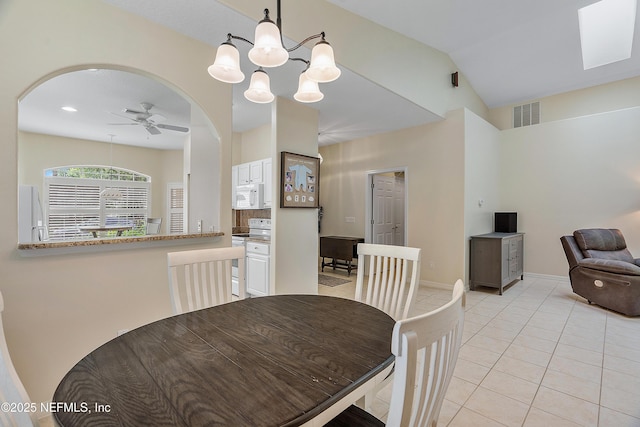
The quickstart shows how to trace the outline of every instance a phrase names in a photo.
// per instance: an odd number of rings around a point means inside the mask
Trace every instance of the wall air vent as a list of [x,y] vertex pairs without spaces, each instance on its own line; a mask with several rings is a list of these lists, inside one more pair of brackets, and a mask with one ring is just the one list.
[[513,107],[513,128],[532,125],[540,123],[540,102],[533,102],[535,103],[526,104],[518,106]]

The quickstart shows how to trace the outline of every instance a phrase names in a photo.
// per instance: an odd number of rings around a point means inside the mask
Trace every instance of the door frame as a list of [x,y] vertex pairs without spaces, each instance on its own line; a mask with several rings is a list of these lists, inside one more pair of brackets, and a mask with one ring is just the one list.
[[408,166],[398,167],[366,171],[367,175],[365,193],[365,242],[370,243],[372,242],[373,229],[373,193],[372,189],[374,176],[380,174],[394,172],[404,172],[404,224],[404,245],[407,246],[408,242],[408,231],[409,227],[408,218],[408,193],[409,181]]

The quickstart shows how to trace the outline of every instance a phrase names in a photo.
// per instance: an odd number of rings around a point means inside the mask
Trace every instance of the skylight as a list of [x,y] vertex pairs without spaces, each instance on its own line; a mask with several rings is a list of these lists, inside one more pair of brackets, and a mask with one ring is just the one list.
[[636,15],[637,0],[602,0],[578,10],[580,33],[582,49],[583,64],[584,70],[631,58],[632,45]]

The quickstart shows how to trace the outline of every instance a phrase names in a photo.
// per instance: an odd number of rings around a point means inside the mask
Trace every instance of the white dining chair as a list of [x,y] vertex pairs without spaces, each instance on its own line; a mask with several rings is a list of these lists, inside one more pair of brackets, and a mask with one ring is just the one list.
[[4,404],[15,405],[15,411],[0,411],[0,426],[5,427],[18,427],[39,426],[36,411],[30,411],[20,410],[20,407],[26,405],[30,409],[30,399],[16,371],[11,359],[6,341],[2,319],[2,314],[4,310],[4,300],[0,292],[0,401]]
[[[358,254],[358,264],[355,299],[384,311],[396,320],[407,318],[413,306],[419,283],[420,269],[421,249],[408,247],[376,244],[359,243],[357,248]],[[365,294],[365,276],[367,277]]]
[[[436,427],[442,404],[454,370],[462,338],[466,295],[462,281],[458,279],[454,286],[452,300],[443,306],[430,312],[403,320],[397,321],[393,329],[392,352],[395,356],[395,370],[389,411],[386,426],[393,427]],[[385,426],[383,422],[359,407],[352,405],[325,426],[334,427]]]
[[244,282],[245,272],[245,247],[226,247],[218,248],[173,252],[167,254],[171,300],[174,314],[206,308],[232,301],[232,269],[236,268],[233,264],[235,260],[237,266],[238,288],[239,298],[244,300],[246,293]]
[[[355,299],[375,307],[387,313],[396,320],[406,319],[413,308],[419,284],[421,249],[417,248],[389,245],[360,243],[357,248],[358,256],[358,264]],[[371,409],[376,394],[392,380],[393,372],[383,380],[377,386],[366,394],[363,405],[367,410]],[[365,276],[366,278],[366,291],[365,292]]]

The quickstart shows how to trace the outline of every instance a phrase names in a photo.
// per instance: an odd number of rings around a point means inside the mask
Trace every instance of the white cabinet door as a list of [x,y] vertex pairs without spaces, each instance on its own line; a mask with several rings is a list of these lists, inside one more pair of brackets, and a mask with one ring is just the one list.
[[258,255],[249,253],[246,259],[247,263],[246,267],[247,271],[246,277],[247,293],[254,296],[265,296],[269,295],[269,257],[267,256]]
[[238,170],[238,185],[245,185],[250,183],[250,163],[245,163],[237,166]]
[[263,163],[264,187],[264,207],[269,209],[272,205],[272,196],[273,192],[272,177],[272,159],[265,159],[261,162]]
[[253,183],[262,183],[264,182],[263,173],[263,165],[262,160],[258,160],[260,161],[255,161],[250,163],[250,182]]

